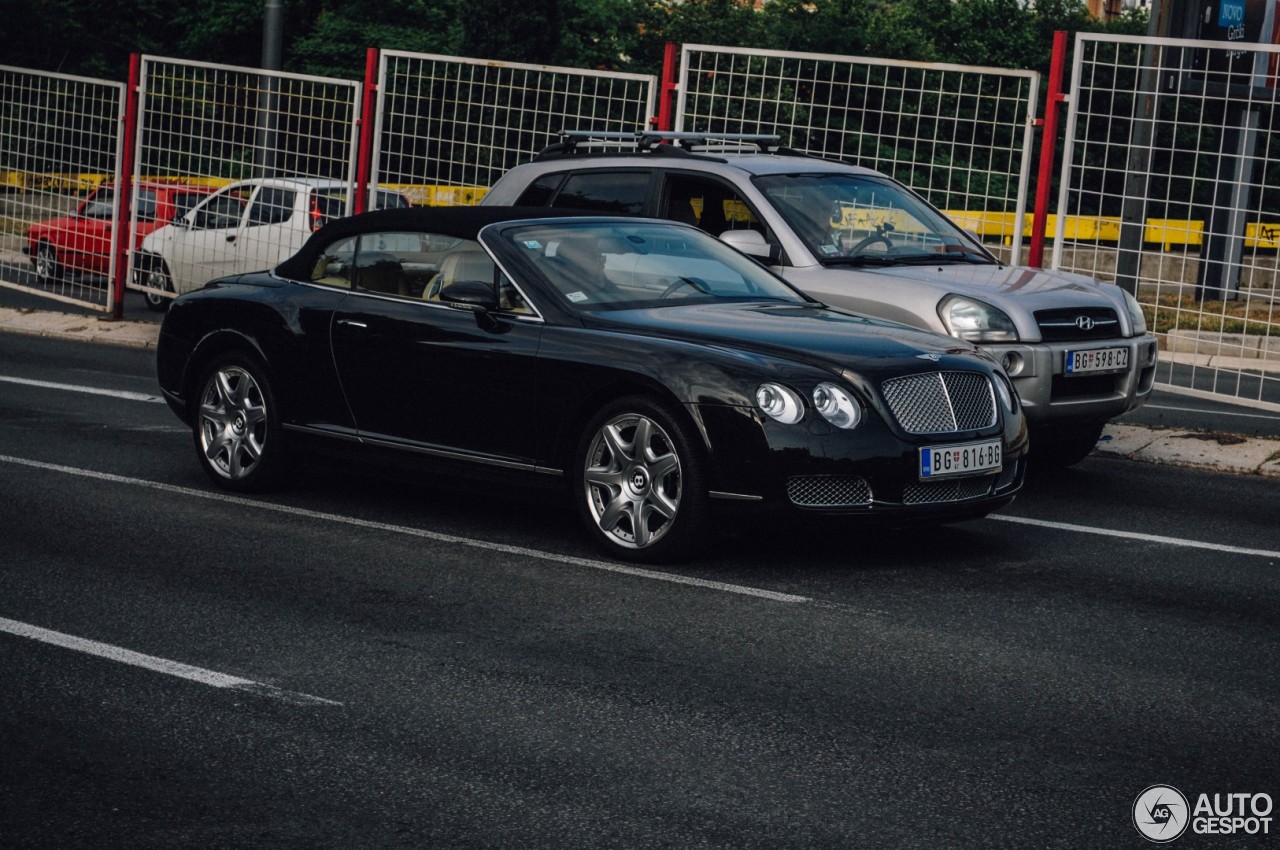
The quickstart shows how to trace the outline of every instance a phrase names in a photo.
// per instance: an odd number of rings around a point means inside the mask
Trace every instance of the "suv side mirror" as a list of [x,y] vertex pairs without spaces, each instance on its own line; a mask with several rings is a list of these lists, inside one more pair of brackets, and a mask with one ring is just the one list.
[[749,256],[772,263],[776,263],[780,256],[780,249],[778,245],[769,243],[762,234],[755,230],[745,229],[727,231],[721,234],[719,238],[725,243]]

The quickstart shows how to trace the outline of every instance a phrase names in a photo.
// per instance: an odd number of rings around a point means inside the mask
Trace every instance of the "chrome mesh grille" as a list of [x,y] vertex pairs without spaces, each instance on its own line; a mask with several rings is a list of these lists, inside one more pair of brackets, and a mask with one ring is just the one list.
[[870,487],[863,478],[856,476],[843,476],[822,475],[818,476],[793,476],[787,480],[787,496],[794,505],[805,507],[841,507],[869,505],[872,499]]
[[992,476],[960,479],[932,482],[915,482],[905,485],[903,493],[903,504],[922,504],[950,502],[982,497],[990,494],[994,481]]
[[881,388],[890,409],[902,428],[910,434],[930,434],[965,431],[988,427],[996,421],[995,398],[990,382],[984,374],[975,372],[932,372],[887,380]]

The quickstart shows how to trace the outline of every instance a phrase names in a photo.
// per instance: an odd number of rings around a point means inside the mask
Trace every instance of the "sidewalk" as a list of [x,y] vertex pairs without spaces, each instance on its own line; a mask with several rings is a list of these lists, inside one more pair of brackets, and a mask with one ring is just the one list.
[[[1106,429],[1096,451],[1137,461],[1195,467],[1237,474],[1257,474],[1280,479],[1280,440],[1174,428],[1158,428],[1139,425],[1112,423]],[[154,349],[159,331],[159,321],[113,320],[46,310],[0,308],[0,332],[21,333],[60,339],[94,342]]]

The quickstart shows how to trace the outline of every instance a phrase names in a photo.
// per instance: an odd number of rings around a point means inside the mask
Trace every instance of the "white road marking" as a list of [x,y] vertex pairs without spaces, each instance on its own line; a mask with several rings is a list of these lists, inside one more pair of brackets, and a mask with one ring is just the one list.
[[988,515],[988,519],[1066,531],[1158,543],[1166,545],[1203,549],[1226,553],[1249,555],[1280,559],[1280,551],[1248,548],[1134,532],[1108,529],[1020,517],[1001,515]]
[[0,375],[0,382],[48,389],[52,389],[112,397],[127,400],[154,403],[163,403],[163,398],[154,394],[148,394],[119,390],[111,390],[81,385],[55,383]]
[[223,503],[248,507],[256,511],[268,511],[367,529],[407,535],[439,542],[516,555],[653,580],[685,585],[786,603],[809,603],[814,601],[808,597],[684,576],[597,560],[557,554],[525,547],[497,543],[403,526],[364,520],[352,517],[257,501],[213,491],[204,491],[100,472],[0,455],[0,461],[40,469],[150,489]]
[[79,652],[215,687],[251,692],[258,695],[296,704],[342,705],[337,702],[306,694],[291,692],[251,680],[225,674],[87,639],[0,617],[0,631]]

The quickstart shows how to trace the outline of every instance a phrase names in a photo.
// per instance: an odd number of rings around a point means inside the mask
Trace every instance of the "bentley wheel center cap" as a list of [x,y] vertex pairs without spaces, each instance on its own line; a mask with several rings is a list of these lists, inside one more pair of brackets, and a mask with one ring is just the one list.
[[645,468],[641,466],[633,466],[630,470],[627,476],[630,488],[635,495],[643,495],[647,493],[650,487],[650,478],[649,474]]

